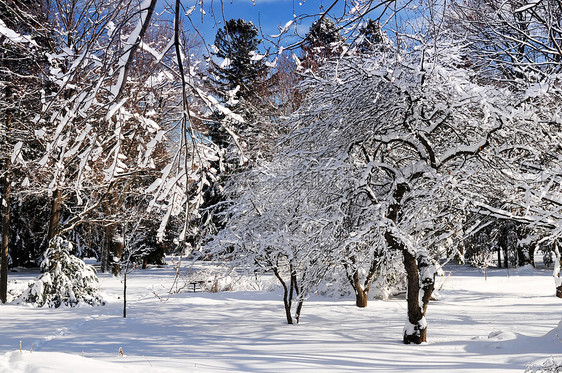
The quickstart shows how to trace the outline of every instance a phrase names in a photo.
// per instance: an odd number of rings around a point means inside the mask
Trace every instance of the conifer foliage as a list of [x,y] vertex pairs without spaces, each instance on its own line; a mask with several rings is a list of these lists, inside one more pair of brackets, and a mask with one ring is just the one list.
[[20,296],[19,301],[32,304],[38,307],[58,308],[62,305],[73,307],[81,303],[85,303],[92,306],[106,304],[99,290],[98,281],[94,267],[86,264],[80,259],[72,255],[73,247],[72,243],[60,236],[56,236],[51,241],[41,264],[41,269],[43,273],[38,279],[31,283],[24,293]]
[[215,56],[223,61],[219,64],[213,63],[212,71],[216,87],[227,97],[227,91],[232,91],[239,87],[235,97],[248,99],[255,91],[256,85],[263,76],[267,73],[267,67],[263,56],[259,55],[257,51],[260,40],[258,37],[258,30],[253,23],[242,19],[231,19],[217,33],[215,41]]

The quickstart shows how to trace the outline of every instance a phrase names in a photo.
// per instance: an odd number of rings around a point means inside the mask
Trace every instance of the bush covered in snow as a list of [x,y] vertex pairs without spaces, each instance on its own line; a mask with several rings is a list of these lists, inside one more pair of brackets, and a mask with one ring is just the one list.
[[80,259],[71,254],[73,247],[72,243],[59,236],[51,240],[48,248],[44,254],[44,258],[41,264],[42,275],[36,280],[30,283],[28,287],[18,299],[19,302],[30,303],[38,307],[48,306],[56,308],[62,305],[73,307],[82,302],[91,305],[104,305],[105,301],[100,293],[96,272],[93,266],[87,265]]
[[[377,273],[373,280],[369,293],[369,299],[382,299],[386,300],[392,296],[406,291],[406,277],[404,272],[401,268],[394,266],[391,271],[386,268],[381,268]],[[348,297],[353,296],[354,290],[350,283],[350,281],[343,268],[337,268],[332,271],[327,273],[318,287],[318,293],[327,297]],[[359,274],[364,278],[366,270],[362,267]]]
[[197,268],[192,268],[182,277],[177,290],[178,292],[185,291],[192,291],[198,288],[202,291],[214,293],[228,291],[250,291],[254,290],[265,291],[272,291],[279,286],[276,279],[272,276],[264,276],[256,274],[251,274],[244,271],[236,271],[228,266],[214,265],[208,264]]
[[562,373],[562,362],[558,362],[553,359],[554,358],[549,358],[540,365],[531,365],[526,369],[525,373]]

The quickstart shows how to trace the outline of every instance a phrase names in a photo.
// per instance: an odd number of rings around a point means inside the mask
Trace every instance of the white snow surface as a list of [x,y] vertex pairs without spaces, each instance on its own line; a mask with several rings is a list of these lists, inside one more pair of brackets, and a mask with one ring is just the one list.
[[[65,372],[404,372],[524,372],[527,363],[539,364],[550,357],[562,361],[561,300],[555,297],[551,270],[530,268],[510,269],[509,279],[505,270],[489,268],[487,282],[477,269],[450,264],[445,268],[446,276],[437,278],[437,288],[441,287],[441,300],[430,303],[427,314],[428,343],[421,345],[402,345],[401,337],[406,311],[406,301],[400,296],[387,301],[371,300],[366,309],[355,308],[353,299],[333,299],[316,296],[305,302],[300,325],[285,325],[281,291],[245,291],[214,293],[188,292],[167,296],[165,291],[172,286],[174,268],[153,268],[135,271],[128,276],[128,318],[122,318],[121,299],[122,288],[121,279],[100,274],[101,285],[111,302],[108,306],[49,309],[10,304],[0,305],[2,332],[0,340],[0,372],[54,373]],[[11,286],[21,286],[38,274],[24,271],[10,274]]]

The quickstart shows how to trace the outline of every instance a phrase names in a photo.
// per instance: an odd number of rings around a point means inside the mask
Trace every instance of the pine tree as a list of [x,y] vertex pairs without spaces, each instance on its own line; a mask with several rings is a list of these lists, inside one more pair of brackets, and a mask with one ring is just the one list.
[[[231,19],[217,33],[215,39],[213,57],[210,62],[211,90],[224,105],[244,118],[245,123],[233,123],[226,121],[223,113],[219,112],[214,113],[213,118],[207,123],[208,135],[220,148],[225,149],[232,145],[232,134],[225,129],[229,127],[237,135],[243,138],[248,137],[248,132],[251,128],[258,108],[262,106],[260,103],[265,85],[264,83],[268,73],[268,68],[265,63],[265,59],[258,53],[258,47],[261,41],[258,37],[258,31],[255,25],[251,22],[240,19]],[[237,163],[238,159],[234,159],[229,163]]]
[[34,282],[30,284],[26,290],[19,298],[19,302],[31,303],[38,307],[47,306],[51,308],[57,308],[62,305],[73,307],[82,302],[91,305],[104,305],[105,301],[100,293],[96,272],[93,266],[87,265],[81,260],[71,254],[73,247],[72,243],[59,236],[52,239],[41,264],[41,269],[44,273]]
[[388,38],[378,22],[374,20],[368,20],[364,26],[360,28],[360,34],[358,40],[358,47],[361,52],[366,53],[370,53],[378,50],[383,51],[387,49],[390,42],[389,42]]
[[198,226],[192,237],[192,244],[197,246],[209,236],[222,229],[224,222],[222,214],[225,205],[224,186],[231,175],[255,164],[258,159],[265,157],[277,133],[277,126],[271,121],[271,110],[275,108],[269,101],[271,97],[268,86],[273,82],[268,76],[269,70],[265,56],[260,54],[258,48],[261,41],[258,36],[258,30],[253,23],[242,19],[230,19],[217,33],[215,38],[213,58],[210,63],[211,90],[223,105],[243,118],[243,121],[234,121],[217,111],[206,124],[208,137],[222,150],[222,160],[214,162],[214,168],[220,171],[209,185],[204,188],[204,201],[201,216],[194,224]]
[[303,59],[302,64],[305,69],[309,69],[315,71],[321,66],[325,64],[327,60],[336,56],[342,52],[342,48],[344,41],[336,25],[331,19],[325,17],[313,23],[309,30],[302,47],[303,51]]
[[258,37],[258,30],[253,23],[242,19],[231,19],[217,32],[214,45],[216,49],[213,55],[222,62],[211,61],[211,72],[214,77],[213,82],[216,92],[221,94],[225,101],[229,101],[228,91],[232,91],[239,87],[234,99],[241,99],[252,100],[259,91],[259,86],[268,71],[264,58],[258,54],[258,48],[260,41]]

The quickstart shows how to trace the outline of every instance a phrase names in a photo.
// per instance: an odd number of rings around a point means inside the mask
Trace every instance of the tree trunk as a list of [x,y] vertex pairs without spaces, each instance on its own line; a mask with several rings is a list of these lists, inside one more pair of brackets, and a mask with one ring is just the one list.
[[561,270],[562,260],[560,250],[559,250],[557,241],[554,241],[554,255],[555,253],[554,266],[553,275],[555,282],[556,291],[556,295],[558,298],[562,298],[562,285]]
[[[368,295],[379,263],[377,254],[375,253],[370,266],[369,272],[365,280],[364,284],[361,284],[358,268],[353,267],[353,272],[350,276],[351,267],[350,269],[346,264],[346,276],[350,282],[355,294],[356,300],[356,306],[360,308],[365,308],[368,303]],[[350,259],[354,266],[356,262],[354,257],[351,257]]]
[[9,247],[9,234],[10,212],[10,196],[11,182],[9,176],[4,177],[4,188],[3,195],[1,199],[2,213],[2,240],[0,260],[1,261],[0,272],[0,301],[5,304],[7,300],[8,269]]
[[59,230],[60,221],[61,213],[62,197],[62,193],[60,189],[56,189],[53,194],[52,201],[50,219],[48,232],[47,239],[47,246],[53,237],[54,238],[58,234]]
[[420,344],[427,341],[427,324],[424,317],[424,313],[419,303],[420,283],[419,278],[418,267],[416,259],[408,250],[403,250],[403,261],[407,275],[407,302],[408,320],[404,328],[403,341],[406,344],[414,343],[415,344]]
[[101,267],[100,269],[102,273],[107,273],[109,270],[109,253],[111,248],[111,244],[113,239],[113,235],[112,230],[110,226],[106,226],[105,228],[104,237],[104,242],[102,247],[101,258]]
[[273,268],[274,275],[275,275],[280,282],[283,288],[283,296],[284,306],[287,322],[289,324],[293,324],[293,321],[291,313],[291,309],[290,290],[286,283],[282,278],[279,273],[277,268]]
[[297,325],[300,321],[300,318],[304,301],[300,296],[301,294],[301,289],[299,289],[298,284],[297,275],[296,270],[295,272],[292,265],[290,266],[291,270],[291,288],[292,290],[290,298],[290,304],[292,304],[293,295],[293,291],[297,298],[297,305],[295,314],[295,318]]
[[301,298],[298,302],[296,310],[295,318],[296,316],[296,321],[297,325],[299,323],[301,314],[304,301]]
[[[420,344],[427,341],[427,323],[425,319],[425,314],[430,297],[433,290],[434,280],[431,284],[431,277],[426,274],[422,275],[424,293],[422,296],[423,307],[420,307],[420,269],[425,271],[425,268],[430,264],[427,256],[421,256],[419,268],[417,259],[405,246],[401,240],[397,239],[389,228],[385,233],[385,240],[389,248],[393,250],[402,252],[403,256],[403,262],[407,277],[407,313],[408,319],[404,328],[403,337],[403,342],[408,345],[409,343]],[[389,206],[387,218],[397,224],[401,207],[400,202],[405,194],[409,189],[409,185],[402,183],[397,185],[396,189],[393,195],[395,202]]]
[[501,257],[501,250],[502,250],[501,246],[497,246],[497,264],[498,268],[502,268]]
[[435,287],[435,273],[436,275],[435,267],[432,262],[428,256],[422,253],[417,259],[421,288],[423,292],[422,299],[422,313],[423,317],[425,317],[428,305]]
[[518,260],[517,266],[522,266],[526,265],[530,261],[525,254],[522,246],[517,246],[517,250],[516,248],[517,254],[517,262]]
[[121,258],[123,254],[124,246],[124,244],[122,240],[114,240],[112,243],[112,249],[111,253],[112,257],[112,272],[114,276],[118,276],[122,273],[121,266]]
[[126,318],[127,316],[127,268],[124,273],[123,282],[123,318]]
[[[388,245],[395,250],[401,250],[403,257],[403,262],[407,277],[407,313],[408,319],[404,328],[403,335],[403,343],[408,344],[420,344],[427,341],[427,323],[425,317],[430,298],[434,288],[434,277],[435,271],[428,268],[431,264],[427,256],[420,255],[420,260],[411,254],[404,245],[393,236],[388,230],[385,234],[385,239]],[[421,299],[423,305],[420,305],[420,290],[424,290]],[[420,272],[423,276],[420,282]]]
[[353,274],[353,287],[355,291],[356,301],[356,306],[360,308],[364,308],[367,307],[368,299],[368,294],[369,288],[368,288],[364,290],[360,282],[358,271],[356,270]]

